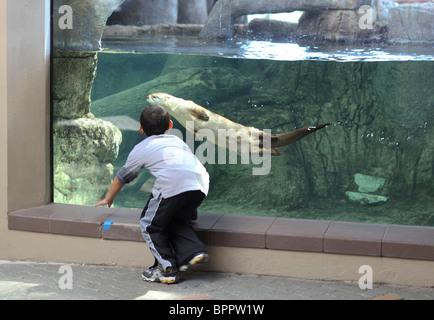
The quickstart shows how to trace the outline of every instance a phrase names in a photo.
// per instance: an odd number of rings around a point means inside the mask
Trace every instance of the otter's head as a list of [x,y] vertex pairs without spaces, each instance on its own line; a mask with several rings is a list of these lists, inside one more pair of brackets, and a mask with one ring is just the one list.
[[161,105],[170,101],[171,96],[165,93],[152,93],[154,94],[150,94],[147,98],[147,101],[152,105]]

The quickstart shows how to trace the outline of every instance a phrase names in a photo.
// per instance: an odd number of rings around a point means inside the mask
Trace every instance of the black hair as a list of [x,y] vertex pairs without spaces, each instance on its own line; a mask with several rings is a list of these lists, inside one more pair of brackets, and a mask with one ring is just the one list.
[[163,134],[169,129],[170,119],[169,113],[162,107],[158,105],[149,106],[142,111],[140,118],[140,123],[142,128],[147,136],[158,135]]

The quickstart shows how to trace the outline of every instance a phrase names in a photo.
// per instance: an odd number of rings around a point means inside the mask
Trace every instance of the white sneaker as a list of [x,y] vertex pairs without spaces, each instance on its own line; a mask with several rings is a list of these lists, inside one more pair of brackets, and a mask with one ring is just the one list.
[[174,268],[169,267],[164,272],[160,264],[157,265],[159,266],[149,268],[142,273],[142,277],[144,281],[151,282],[159,282],[167,284],[170,284],[177,283],[179,279],[178,277],[177,270]]
[[199,253],[194,256],[188,263],[178,268],[180,269],[177,270],[182,271],[186,271],[190,268],[196,266],[201,265],[207,262],[208,260],[208,254],[205,252],[201,253]]

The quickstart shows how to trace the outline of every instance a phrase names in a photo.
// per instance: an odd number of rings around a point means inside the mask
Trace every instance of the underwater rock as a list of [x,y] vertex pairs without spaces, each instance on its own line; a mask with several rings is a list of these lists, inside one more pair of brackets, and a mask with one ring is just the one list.
[[432,84],[434,80],[434,64],[430,61],[423,61],[416,64],[411,62],[389,63],[379,63],[374,81],[376,93],[383,102],[383,109],[387,117],[395,122],[400,124],[403,128],[408,130],[407,138],[419,134],[423,131],[429,130],[431,126],[427,124],[434,120],[434,109],[428,97],[432,96]]
[[434,42],[434,3],[430,3],[415,3],[403,4],[395,8],[389,9],[388,40],[390,42]]
[[[115,94],[151,80],[161,75],[161,70],[166,63],[168,56],[164,54],[160,55],[153,55],[152,59],[147,55],[132,53],[110,53],[98,52],[98,68],[97,72],[98,76],[96,77],[92,87],[92,102],[110,95]],[[146,70],[143,72],[138,72],[137,67],[139,65],[141,70]],[[118,64],[121,60],[121,65]]]
[[88,154],[93,156],[98,159],[101,163],[110,162],[114,160],[118,154],[119,145],[122,140],[122,136],[120,130],[110,122],[94,118],[79,118],[81,119],[63,120],[57,120],[53,126],[54,136],[57,141],[55,144],[56,151],[60,152],[64,161],[69,162],[73,162],[81,159],[83,155]]
[[191,68],[165,74],[153,80],[124,91],[96,101],[92,102],[92,111],[97,117],[119,115],[126,115],[130,116],[134,119],[138,119],[140,113],[148,104],[146,100],[149,94],[157,92],[164,92],[174,95],[181,95],[186,99],[197,101],[200,103],[211,103],[220,100],[224,100],[244,92],[249,89],[251,85],[246,80],[236,69],[223,67],[218,67],[214,68]]
[[345,194],[350,201],[358,203],[364,205],[374,205],[385,204],[388,200],[388,198],[384,196],[365,193],[348,191]]
[[[208,57],[214,67],[207,69],[204,57],[199,58],[197,64],[204,67],[168,73],[118,94],[93,102],[92,111],[98,116],[128,115],[133,119],[138,119],[140,112],[147,104],[145,100],[147,94],[160,91],[189,99],[235,122],[261,129],[269,129],[278,134],[322,121],[334,121],[333,125],[317,134],[305,138],[289,146],[280,148],[281,156],[272,158],[271,171],[268,176],[252,176],[252,165],[206,165],[211,177],[210,200],[223,203],[230,203],[248,208],[284,208],[288,210],[305,206],[314,201],[347,199],[345,192],[354,189],[354,176],[356,172],[376,177],[387,177],[380,195],[386,195],[390,199],[402,199],[423,196],[431,197],[434,189],[433,163],[434,155],[434,110],[432,106],[432,86],[434,74],[432,62],[352,62],[340,63],[320,61],[293,61],[289,62]],[[117,70],[111,74],[116,80],[123,71],[120,63]],[[145,67],[129,71],[128,76],[149,69]],[[166,67],[176,71],[176,58]],[[122,145],[129,145],[126,137]],[[185,63],[185,59],[179,59],[178,63]],[[125,150],[132,148],[132,143]]]
[[190,55],[169,55],[169,56],[161,73],[161,75],[167,74],[173,72],[179,71],[181,72],[186,69],[191,68],[212,68],[212,63],[208,56],[196,55],[198,56]]
[[83,117],[90,112],[91,100],[91,91],[95,76],[97,65],[97,53],[73,52],[56,52],[53,61],[53,102],[54,106],[53,111],[53,118],[71,119]]
[[53,62],[53,117],[55,122],[53,126],[53,150],[54,198],[55,202],[90,205],[103,198],[111,183],[113,172],[113,167],[112,163],[117,157],[122,137],[120,130],[111,123],[95,119],[90,111],[91,101],[91,92],[96,73],[97,61],[97,52],[91,52],[55,51]]
[[351,10],[356,9],[365,4],[370,6],[371,0],[313,0],[309,1],[299,0],[290,1],[284,0],[276,0],[272,1],[266,0],[259,0],[255,1],[245,0],[220,0],[215,4],[201,33],[200,36],[204,38],[217,39],[224,39],[232,37],[234,30],[234,24],[237,18],[249,14],[276,13],[298,11],[307,11],[334,10]]
[[53,166],[54,178],[54,201],[63,203],[74,204],[83,204],[88,205],[94,203],[104,198],[111,183],[113,172],[113,166],[111,163],[116,159],[122,139],[122,135],[119,129],[109,122],[90,118],[81,118],[72,120],[59,120],[54,123],[53,128],[53,154],[54,162]]
[[415,169],[414,184],[418,187],[417,192],[420,196],[424,194],[431,197],[433,196],[434,184],[433,182],[434,178],[434,127],[430,126],[432,127],[426,132],[425,147],[420,151],[420,155]]
[[382,63],[378,65],[375,82],[376,93],[382,104],[382,109],[384,116],[392,122],[384,126],[379,137],[383,147],[380,151],[391,148],[396,150],[390,153],[389,161],[379,155],[381,167],[387,168],[387,174],[379,173],[380,176],[387,176],[388,180],[385,186],[390,192],[408,196],[419,196],[423,194],[430,195],[434,189],[434,171],[432,170],[434,161],[434,146],[433,142],[434,136],[434,108],[432,108],[432,84],[434,80],[434,64],[429,61],[414,64],[409,62],[391,63]]
[[118,6],[122,4],[125,0],[94,0],[90,1],[74,0],[53,0],[53,15],[54,49],[65,51],[98,51],[101,47],[101,38],[103,30],[106,24],[107,19]]
[[371,176],[358,173],[356,173],[354,177],[354,181],[359,186],[358,191],[362,193],[371,193],[376,192],[381,188],[384,186],[386,180],[384,178]]
[[[255,105],[265,105],[251,112],[252,108],[227,111],[224,115],[231,120],[261,128],[272,128],[272,133],[278,133],[293,129],[321,119],[327,121],[334,118],[335,124],[315,137],[309,137],[287,148],[280,148],[291,161],[287,165],[303,167],[312,197],[335,197],[350,189],[354,176],[354,172],[362,172],[379,177],[387,177],[383,191],[392,197],[400,197],[424,194],[434,189],[432,166],[434,149],[430,139],[434,130],[431,124],[434,119],[434,110],[430,101],[430,86],[429,81],[433,81],[432,62],[420,62],[416,64],[399,62],[389,63],[327,63],[302,61],[286,63],[268,63],[264,67],[258,63],[257,68],[262,69],[265,79],[254,83],[249,98],[255,101]],[[257,77],[260,72],[256,72],[254,66],[250,66],[250,71]],[[273,158],[272,172],[278,169]],[[341,186],[339,190],[331,186]],[[270,99],[274,94],[275,100]],[[363,94],[359,94],[362,87]]]
[[[210,175],[211,184],[209,193],[207,199],[211,201],[217,201],[226,204],[231,204],[237,207],[255,208],[254,207],[271,209],[278,208],[285,208],[285,210],[291,210],[296,208],[303,207],[309,202],[310,195],[309,183],[303,167],[293,166],[288,164],[288,155],[286,152],[285,157],[272,157],[271,172],[267,175],[252,175],[252,169],[259,166],[253,164],[245,165],[240,165],[240,158],[237,165],[233,164],[205,165]],[[233,214],[237,214],[237,212],[232,211],[224,213]]]

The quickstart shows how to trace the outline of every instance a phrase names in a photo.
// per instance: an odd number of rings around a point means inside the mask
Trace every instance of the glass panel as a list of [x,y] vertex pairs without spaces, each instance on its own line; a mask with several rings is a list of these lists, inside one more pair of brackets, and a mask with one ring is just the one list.
[[[57,52],[54,64],[54,177],[55,201],[91,205],[104,196],[115,174],[124,164],[133,147],[145,138],[138,132],[140,112],[149,104],[147,96],[156,92],[163,92],[195,103],[234,122],[278,135],[269,139],[274,150],[269,163],[265,154],[245,158],[241,152],[234,158],[224,149],[187,135],[182,120],[173,118],[176,130],[204,163],[211,177],[210,193],[200,208],[203,212],[363,222],[434,226],[434,126],[434,94],[432,88],[434,77],[433,39],[429,32],[434,20],[424,15],[434,12],[432,3],[400,4],[390,1],[296,1],[292,8],[282,7],[287,1],[249,1],[236,8],[228,6],[229,1],[221,0],[212,7],[214,1],[194,1],[196,16],[180,1],[148,1],[126,1],[110,18],[104,33],[101,52]],[[142,208],[148,199],[155,179],[144,169],[138,178],[124,188],[115,200],[115,206]],[[276,143],[292,135],[285,134],[301,128],[330,122],[331,124],[292,143]],[[214,19],[216,8],[220,10],[219,19]],[[401,17],[399,27],[396,15]]]

